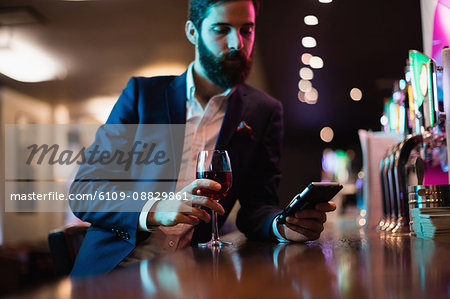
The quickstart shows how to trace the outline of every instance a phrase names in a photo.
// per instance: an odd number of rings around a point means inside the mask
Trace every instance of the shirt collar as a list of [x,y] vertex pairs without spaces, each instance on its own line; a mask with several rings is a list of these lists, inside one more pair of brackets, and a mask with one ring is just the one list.
[[[189,66],[187,71],[186,82],[187,89],[186,92],[186,97],[188,101],[192,101],[196,100],[195,97],[195,87],[193,75],[193,70],[194,62],[191,62]],[[233,92],[235,91],[236,87],[232,87],[217,95],[215,95],[226,99],[228,99]]]

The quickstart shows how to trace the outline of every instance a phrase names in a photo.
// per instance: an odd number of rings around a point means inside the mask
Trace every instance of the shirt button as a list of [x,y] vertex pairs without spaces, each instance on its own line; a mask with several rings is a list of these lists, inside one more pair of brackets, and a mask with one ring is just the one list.
[[169,246],[172,247],[174,246],[175,242],[173,241],[169,241]]

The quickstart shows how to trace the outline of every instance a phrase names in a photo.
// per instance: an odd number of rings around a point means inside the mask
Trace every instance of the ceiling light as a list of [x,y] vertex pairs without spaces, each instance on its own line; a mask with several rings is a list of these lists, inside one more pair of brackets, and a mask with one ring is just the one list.
[[9,77],[15,80],[23,82],[39,82],[60,79],[64,79],[66,75],[66,71],[54,58],[33,46],[24,42],[10,39],[6,45],[3,45],[0,49],[0,72]]
[[308,37],[303,37],[302,40],[302,45],[306,48],[312,48],[316,47],[317,43],[315,39],[313,37],[307,36]]
[[310,62],[310,66],[315,69],[318,69],[322,68],[324,64],[322,59],[321,58],[317,56],[313,56],[312,58],[311,56]]
[[352,90],[351,88],[350,95],[351,99],[355,101],[360,101],[362,97],[362,92],[361,90],[357,88],[353,88]]
[[318,18],[316,16],[312,15],[308,15],[304,17],[304,22],[306,25],[313,26],[318,24]]
[[299,73],[301,78],[304,80],[312,80],[314,76],[313,72],[310,68],[306,67],[302,67],[304,68],[301,68]]
[[334,0],[319,0],[320,3],[330,3]]

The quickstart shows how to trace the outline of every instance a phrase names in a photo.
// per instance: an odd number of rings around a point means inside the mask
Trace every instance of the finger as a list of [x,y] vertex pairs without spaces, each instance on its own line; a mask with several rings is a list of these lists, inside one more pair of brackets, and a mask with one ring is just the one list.
[[221,188],[221,184],[209,179],[197,179],[191,184],[192,190],[192,194],[197,194],[197,191],[200,189],[208,189],[214,191],[219,191]]
[[315,209],[324,212],[331,212],[335,210],[336,210],[336,205],[335,203],[330,201],[331,202],[325,202],[316,204]]
[[192,204],[194,205],[198,205],[203,206],[215,211],[221,215],[225,214],[225,210],[224,209],[218,202],[211,199],[207,197],[203,196],[192,196]]
[[179,213],[178,213],[175,219],[175,221],[177,224],[182,223],[193,225],[197,225],[199,223],[199,219],[193,216],[183,215],[185,214]]
[[295,212],[295,217],[298,218],[316,219],[322,223],[325,223],[327,218],[326,213],[321,211],[315,210],[304,210],[296,213]]
[[202,209],[193,207],[191,211],[189,212],[183,213],[189,216],[193,216],[207,223],[211,222],[210,221],[210,216],[207,212]]
[[301,218],[303,219],[301,219],[293,217],[288,217],[286,220],[289,224],[301,227],[308,230],[319,233],[323,231],[324,227],[322,222],[315,220]]
[[309,240],[316,240],[320,237],[320,233],[318,232],[314,232],[304,228],[287,223],[286,222],[286,226],[292,230],[303,235]]

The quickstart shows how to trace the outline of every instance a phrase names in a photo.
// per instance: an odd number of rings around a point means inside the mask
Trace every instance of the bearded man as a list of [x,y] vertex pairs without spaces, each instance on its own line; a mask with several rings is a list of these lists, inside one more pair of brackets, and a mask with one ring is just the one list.
[[[106,272],[134,261],[150,257],[157,250],[170,251],[207,241],[211,236],[210,209],[219,213],[219,227],[223,224],[237,200],[241,203],[236,222],[238,229],[250,239],[272,241],[304,241],[318,239],[326,219],[326,212],[336,209],[332,202],[318,204],[314,209],[302,211],[287,219],[287,224],[278,224],[275,219],[281,212],[278,203],[277,190],[280,178],[279,164],[283,132],[282,104],[263,92],[245,84],[251,68],[255,33],[255,20],[259,6],[258,0],[190,0],[189,19],[186,23],[185,29],[187,38],[195,47],[195,59],[182,76],[173,76],[146,78],[140,77],[131,79],[112,111],[106,124],[185,124],[194,129],[185,132],[182,144],[183,148],[175,190],[187,196],[187,201],[182,202],[166,201],[146,202],[138,213],[113,212],[109,213],[74,212],[79,218],[92,224],[86,236],[77,258],[72,275],[86,275]],[[233,183],[228,195],[218,203],[201,194],[200,189],[220,190],[221,184],[207,179],[195,179],[195,154],[204,149],[228,150],[233,172]],[[93,168],[82,167],[77,176],[77,180],[95,177]],[[71,192],[80,193],[86,191],[74,184]],[[166,213],[167,209],[171,209],[174,213]],[[182,208],[188,204],[190,209]]]

